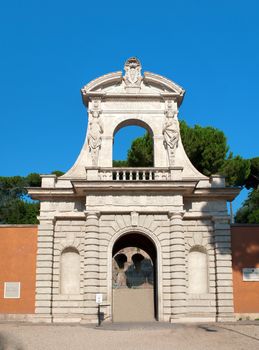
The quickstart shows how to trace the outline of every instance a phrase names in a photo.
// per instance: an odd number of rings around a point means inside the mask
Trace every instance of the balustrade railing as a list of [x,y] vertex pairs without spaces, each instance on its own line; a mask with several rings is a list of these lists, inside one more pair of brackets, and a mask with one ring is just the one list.
[[103,168],[99,170],[99,180],[122,181],[145,181],[166,180],[170,180],[170,173],[168,168]]

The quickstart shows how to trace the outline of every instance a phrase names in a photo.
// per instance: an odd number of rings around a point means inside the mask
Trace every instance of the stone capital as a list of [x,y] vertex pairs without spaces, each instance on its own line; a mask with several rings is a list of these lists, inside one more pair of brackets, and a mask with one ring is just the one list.
[[92,219],[99,219],[100,215],[100,212],[96,211],[91,211],[85,210],[84,213],[86,217],[86,220],[91,218]]
[[170,220],[177,219],[182,219],[185,213],[185,211],[169,211],[168,214]]
[[50,223],[54,226],[56,222],[56,217],[54,216],[55,217],[51,216],[52,217],[46,216],[47,217],[43,216],[37,216],[37,219],[39,222],[41,224],[45,222],[52,222]]

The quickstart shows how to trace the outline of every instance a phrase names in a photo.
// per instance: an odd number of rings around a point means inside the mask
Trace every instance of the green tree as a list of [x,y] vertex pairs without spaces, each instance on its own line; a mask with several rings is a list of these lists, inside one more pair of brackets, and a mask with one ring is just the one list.
[[153,165],[153,140],[150,134],[146,133],[143,137],[136,138],[132,143],[130,150],[128,151],[127,162],[128,166],[131,167],[152,167]]
[[113,167],[128,167],[128,163],[127,160],[113,160]]
[[259,190],[257,189],[253,189],[249,194],[243,205],[237,212],[235,217],[235,221],[238,223],[258,224],[259,222]]
[[226,158],[229,149],[227,143],[226,137],[222,131],[212,127],[203,127],[196,125],[193,127],[188,126],[185,121],[180,121],[180,128],[181,136],[184,148],[190,160],[195,167],[202,173],[207,176],[218,173],[220,168],[222,167]]
[[39,174],[37,173],[32,173],[28,175],[25,179],[26,186],[31,187],[40,187],[41,185],[41,178]]
[[54,174],[58,177],[62,176],[64,173],[64,172],[57,170],[53,171],[52,170],[51,174]]
[[254,188],[252,189],[257,189],[259,185],[259,157],[254,158],[250,159],[250,165],[251,163],[250,169],[250,173],[246,180],[245,181],[245,186],[247,189]]
[[16,199],[8,201],[4,207],[1,207],[0,212],[0,222],[6,224],[37,224],[38,222],[37,217],[39,214],[39,202],[28,202],[23,200],[19,198],[16,198]]
[[224,162],[220,169],[219,168],[219,173],[220,173],[226,176],[226,181],[227,185],[232,186],[243,186],[250,173],[250,160],[243,159],[241,156],[237,156],[233,157],[232,152],[227,159]]
[[[39,214],[39,201],[31,201],[27,194],[27,187],[41,187],[41,178],[39,174],[35,173],[31,173],[26,177],[17,176],[9,177],[0,177],[0,224],[35,224],[38,222],[37,217]],[[59,171],[54,171],[59,176],[63,174],[63,173]]]

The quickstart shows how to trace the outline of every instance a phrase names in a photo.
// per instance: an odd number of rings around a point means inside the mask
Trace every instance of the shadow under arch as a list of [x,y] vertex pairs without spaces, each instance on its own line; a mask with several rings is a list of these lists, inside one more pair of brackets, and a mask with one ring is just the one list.
[[70,245],[69,245],[65,247],[61,250],[60,255],[62,255],[62,254],[70,252],[75,253],[79,255],[80,255],[80,253],[78,249],[77,248],[77,247]]

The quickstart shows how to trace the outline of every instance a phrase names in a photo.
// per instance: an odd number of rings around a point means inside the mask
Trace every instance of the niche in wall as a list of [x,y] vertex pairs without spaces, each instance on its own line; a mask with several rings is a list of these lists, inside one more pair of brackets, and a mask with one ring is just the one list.
[[74,248],[70,247],[65,249],[62,253],[60,263],[60,293],[68,295],[69,294],[80,294],[80,256],[78,251]]
[[195,246],[191,249],[189,253],[188,260],[188,268],[189,294],[203,294],[208,293],[208,263],[207,254],[206,250],[202,247]]

